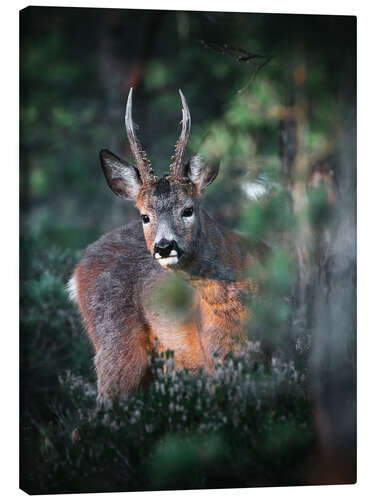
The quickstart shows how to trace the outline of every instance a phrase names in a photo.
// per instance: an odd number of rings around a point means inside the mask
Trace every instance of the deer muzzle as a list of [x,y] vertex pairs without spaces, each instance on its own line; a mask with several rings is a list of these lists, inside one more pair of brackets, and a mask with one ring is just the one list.
[[181,252],[175,240],[168,240],[164,238],[154,245],[154,257],[157,262],[163,267],[171,266],[177,264],[181,256]]

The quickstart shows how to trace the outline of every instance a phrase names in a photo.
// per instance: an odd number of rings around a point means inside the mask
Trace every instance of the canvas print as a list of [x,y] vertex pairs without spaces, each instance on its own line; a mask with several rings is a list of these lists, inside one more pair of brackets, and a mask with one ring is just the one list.
[[80,493],[341,484],[356,483],[356,19],[351,16],[35,7],[20,11],[20,488],[30,494]]

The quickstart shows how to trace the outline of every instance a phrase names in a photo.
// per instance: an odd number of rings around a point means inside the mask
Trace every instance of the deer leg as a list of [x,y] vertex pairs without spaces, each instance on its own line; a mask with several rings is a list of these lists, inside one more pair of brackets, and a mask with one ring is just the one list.
[[216,327],[212,327],[205,330],[201,331],[199,335],[200,341],[204,355],[205,363],[205,368],[208,373],[212,374],[216,362],[222,363],[227,355],[232,351],[233,343],[231,339],[231,336],[228,332]]
[[117,396],[128,396],[141,386],[146,384],[149,374],[149,367],[147,351],[147,345],[142,344],[137,337],[127,342],[120,344],[101,347],[97,352],[95,358],[95,366],[97,374],[98,402],[107,405],[111,405],[110,401]]

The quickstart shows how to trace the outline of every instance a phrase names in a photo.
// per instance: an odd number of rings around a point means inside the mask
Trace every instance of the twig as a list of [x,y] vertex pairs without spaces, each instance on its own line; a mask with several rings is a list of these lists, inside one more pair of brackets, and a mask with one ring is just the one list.
[[252,65],[255,69],[245,86],[238,90],[238,93],[240,93],[248,87],[254,80],[259,71],[274,57],[274,56],[251,53],[243,48],[239,48],[226,44],[221,45],[214,42],[207,42],[203,40],[198,40],[202,46],[222,55],[228,56],[233,58],[238,62],[243,62]]

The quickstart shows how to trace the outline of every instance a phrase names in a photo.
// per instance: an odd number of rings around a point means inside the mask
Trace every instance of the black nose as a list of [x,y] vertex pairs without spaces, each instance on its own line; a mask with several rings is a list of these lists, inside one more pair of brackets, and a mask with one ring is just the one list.
[[171,251],[175,249],[177,253],[178,248],[176,243],[175,240],[171,240],[161,239],[154,247],[154,255],[158,253],[162,258],[168,257],[169,256]]

